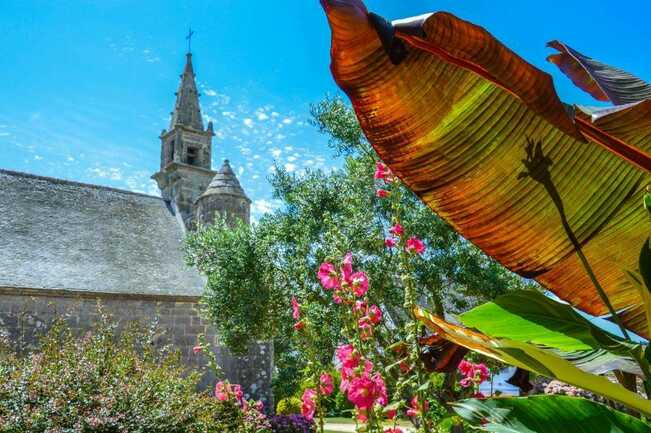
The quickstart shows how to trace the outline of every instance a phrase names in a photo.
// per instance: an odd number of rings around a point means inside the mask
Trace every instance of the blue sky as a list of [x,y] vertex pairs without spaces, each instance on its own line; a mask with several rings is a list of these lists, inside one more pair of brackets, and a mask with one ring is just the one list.
[[[331,169],[340,164],[326,147],[326,140],[307,123],[309,104],[338,91],[329,73],[329,29],[317,0],[246,1],[242,0],[194,1],[59,0],[55,2],[16,0],[3,0],[0,16],[0,52],[4,65],[0,82],[0,168],[10,169],[150,193],[158,193],[149,176],[158,169],[160,153],[158,135],[167,124],[186,50],[185,34],[190,23],[197,33],[193,39],[194,65],[202,95],[203,113],[215,123],[214,166],[229,157],[253,203],[254,216],[274,207],[267,178],[274,161],[297,173],[308,167]],[[368,0],[368,8],[391,19],[444,9],[485,27],[520,55],[553,75],[559,93],[566,102],[593,103],[543,59],[551,52],[544,44],[553,38],[564,41],[582,53],[616,65],[651,81],[650,27],[651,1],[578,2],[550,0],[544,2],[463,0],[395,1]]]

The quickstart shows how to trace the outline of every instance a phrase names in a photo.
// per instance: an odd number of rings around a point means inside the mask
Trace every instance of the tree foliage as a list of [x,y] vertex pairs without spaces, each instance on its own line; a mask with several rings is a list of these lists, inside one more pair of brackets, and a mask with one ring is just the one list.
[[[329,307],[329,299],[314,277],[319,264],[342,256],[350,250],[359,259],[371,282],[370,299],[389,312],[390,321],[398,330],[406,317],[403,307],[403,283],[398,277],[398,258],[382,241],[391,222],[389,204],[375,197],[373,175],[377,157],[365,139],[353,113],[339,98],[327,99],[312,107],[312,124],[329,137],[329,145],[335,155],[343,157],[342,168],[327,172],[320,170],[307,170],[301,175],[291,174],[279,167],[270,178],[274,197],[282,202],[281,208],[261,218],[259,222],[250,227],[240,224],[230,228],[221,220],[188,236],[187,261],[209,277],[204,299],[210,316],[231,349],[242,350],[251,340],[274,337],[278,379],[277,397],[291,395],[298,385],[297,377],[304,359],[291,340],[292,323],[288,301],[293,294],[311,302],[308,314],[312,320],[322,324],[316,345],[327,364],[340,337],[341,320]],[[431,306],[437,314],[457,313],[526,283],[504,269],[462,238],[406,188],[400,185],[401,208],[407,231],[422,234],[428,251],[414,268],[420,304]]]

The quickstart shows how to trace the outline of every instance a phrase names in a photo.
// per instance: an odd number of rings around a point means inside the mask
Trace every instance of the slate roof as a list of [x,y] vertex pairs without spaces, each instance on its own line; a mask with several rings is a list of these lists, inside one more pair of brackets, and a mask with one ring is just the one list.
[[168,204],[160,198],[116,189],[9,171],[0,170],[0,287],[19,287],[39,289],[57,289],[124,294],[195,296],[201,295],[204,281],[197,271],[184,265],[182,246],[184,228]]
[[212,195],[230,195],[242,197],[250,202],[251,200],[246,195],[230,165],[229,160],[225,159],[223,163],[222,167],[218,170],[205,191],[201,195],[200,197],[204,197]]

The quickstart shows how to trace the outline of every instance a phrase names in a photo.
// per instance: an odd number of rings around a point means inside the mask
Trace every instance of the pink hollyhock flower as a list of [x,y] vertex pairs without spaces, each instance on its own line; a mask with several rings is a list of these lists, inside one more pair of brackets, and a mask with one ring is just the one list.
[[350,383],[348,391],[348,399],[354,404],[356,408],[362,409],[366,409],[372,406],[375,402],[376,395],[375,384],[367,374],[362,376],[353,378]]
[[322,373],[320,376],[320,390],[322,394],[326,396],[330,395],[333,391],[334,390],[333,379],[331,375],[327,373]]
[[351,284],[351,279],[353,275],[352,262],[353,260],[351,252],[348,252],[344,257],[341,268],[342,278],[346,283]]
[[389,427],[387,428],[385,428],[384,433],[404,433],[404,431],[399,427],[392,427],[394,428]]
[[238,384],[236,384],[232,386],[232,391],[237,400],[241,403],[242,403],[243,399],[243,392],[240,385]]
[[350,283],[353,289],[353,293],[358,297],[364,296],[368,290],[369,285],[367,275],[363,272],[357,272],[352,274],[350,279]]
[[321,264],[318,271],[317,275],[323,287],[327,290],[333,289],[339,287],[340,283],[337,274],[336,269],[334,265],[326,262]]
[[392,248],[396,246],[397,245],[397,241],[395,239],[391,238],[386,238],[384,241],[384,245],[388,248]]
[[383,189],[379,189],[377,190],[376,191],[376,196],[379,198],[385,198],[389,196],[390,195],[389,191]]
[[415,237],[412,237],[406,241],[406,248],[408,252],[413,252],[417,254],[423,254],[426,248],[423,242],[419,239]]
[[254,406],[257,411],[262,412],[264,411],[264,402],[260,401],[256,401]]
[[344,301],[343,300],[338,294],[334,294],[333,297],[333,302],[335,302],[335,304],[340,304]]
[[368,421],[368,413],[366,409],[358,409],[357,411],[356,418],[358,422],[364,423]]
[[466,388],[473,386],[474,382],[472,377],[466,377],[459,382],[459,383],[461,387]]
[[489,369],[487,368],[485,364],[481,363],[474,365],[474,375],[476,379],[478,379],[479,383],[483,382],[489,379],[490,375]]
[[392,182],[394,180],[394,176],[386,165],[379,161],[376,164],[376,169],[373,177],[377,180],[382,180],[388,183]]
[[400,236],[404,234],[404,229],[401,224],[397,223],[396,222],[389,230],[389,232],[395,236]]
[[202,352],[202,347],[200,346],[194,346],[192,350],[195,355],[201,352]]
[[458,370],[465,376],[472,376],[473,374],[474,369],[474,365],[464,359],[460,362],[458,366]]
[[291,300],[293,312],[292,315],[293,319],[297,321],[300,317],[300,308],[299,304],[294,296],[292,296]]
[[388,403],[388,396],[386,386],[382,376],[377,372],[372,379],[375,385],[375,394],[376,398],[375,399],[376,403],[382,406],[386,406]]
[[359,364],[360,360],[360,356],[358,352],[354,348],[351,344],[346,344],[338,347],[336,351],[336,355],[343,367],[348,368],[356,368]]
[[302,396],[302,404],[301,413],[307,420],[312,421],[316,410],[316,391],[312,389],[306,389]]
[[388,420],[392,420],[396,417],[397,413],[397,410],[395,409],[390,409],[386,410],[385,408],[385,415]]
[[361,300],[357,300],[354,305],[353,307],[353,311],[357,313],[359,313],[366,314],[367,308],[367,304],[366,302]]
[[224,401],[228,400],[229,396],[229,387],[223,382],[221,381],[216,384],[215,389],[215,396],[218,400],[223,401]]
[[361,318],[358,321],[358,326],[360,330],[360,338],[363,340],[367,340],[372,337],[373,333],[373,330],[372,325],[370,319],[366,316]]
[[376,305],[371,305],[373,306],[369,307],[367,313],[368,317],[373,324],[378,324],[381,322],[382,318],[382,312],[380,308]]

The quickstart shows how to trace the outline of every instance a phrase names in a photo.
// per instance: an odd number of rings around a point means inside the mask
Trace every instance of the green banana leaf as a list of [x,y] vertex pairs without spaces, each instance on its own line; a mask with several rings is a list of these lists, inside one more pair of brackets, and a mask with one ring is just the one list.
[[617,384],[610,381],[604,377],[583,371],[568,360],[551,351],[542,349],[535,345],[505,338],[494,338],[464,327],[449,323],[420,308],[414,308],[414,316],[442,338],[481,354],[500,361],[550,378],[554,378],[572,385],[588,390],[612,400],[617,401],[629,407],[647,415],[651,415],[651,402]]
[[470,399],[455,403],[453,407],[456,413],[462,418],[486,431],[498,433],[574,433],[650,433],[651,429],[647,424],[632,416],[612,409],[602,404],[581,398],[562,396],[552,396],[543,395],[523,398],[496,398],[485,400]]
[[556,301],[539,292],[531,290],[522,290],[503,295],[492,301],[479,306],[458,317],[465,326],[474,328],[491,337],[503,337],[559,349],[566,352],[597,349],[606,349],[619,354],[628,353],[635,346],[616,336],[601,329],[579,314],[570,306]]

